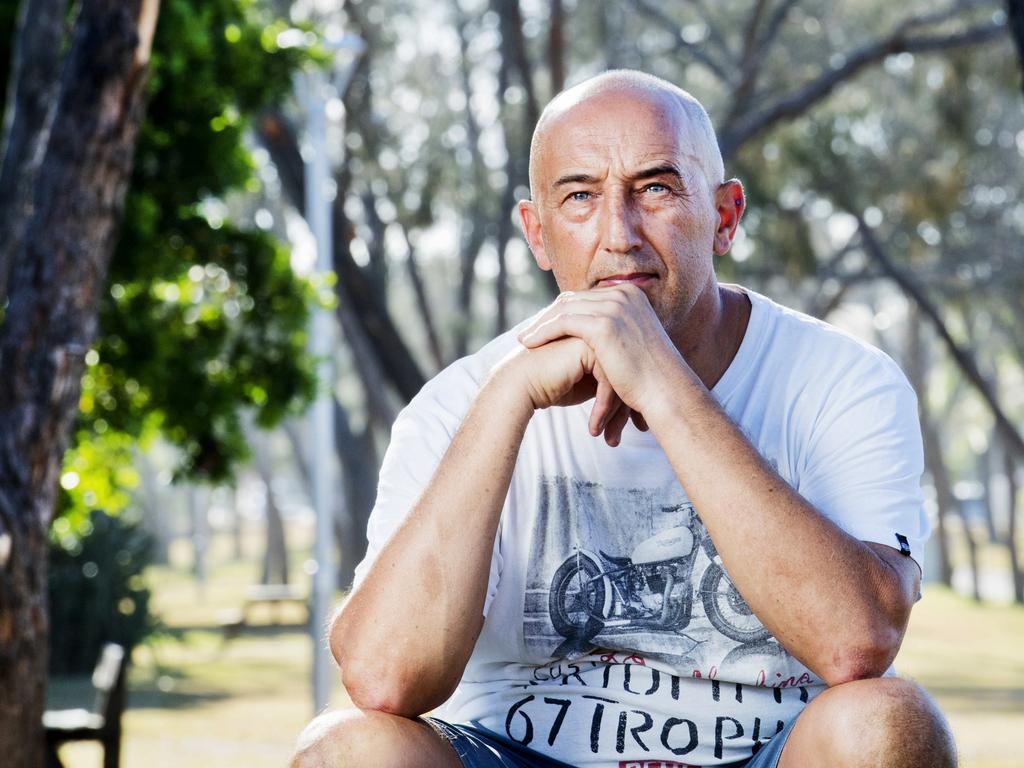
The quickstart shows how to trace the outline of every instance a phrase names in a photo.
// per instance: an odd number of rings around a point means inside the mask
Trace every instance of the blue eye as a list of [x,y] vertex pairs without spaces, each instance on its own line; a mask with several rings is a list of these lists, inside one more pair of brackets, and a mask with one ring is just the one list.
[[644,191],[655,192],[660,192],[667,191],[668,188],[664,185],[659,183],[653,183],[648,185],[644,189]]
[[588,200],[590,196],[590,193],[586,191],[577,191],[570,194],[569,198],[574,201],[580,202]]

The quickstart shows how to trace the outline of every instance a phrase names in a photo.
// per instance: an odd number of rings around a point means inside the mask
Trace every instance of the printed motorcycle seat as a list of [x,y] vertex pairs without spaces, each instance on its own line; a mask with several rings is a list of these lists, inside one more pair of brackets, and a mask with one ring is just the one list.
[[611,563],[618,567],[624,567],[630,565],[632,561],[629,556],[621,557],[610,555],[602,550],[599,550],[600,555]]

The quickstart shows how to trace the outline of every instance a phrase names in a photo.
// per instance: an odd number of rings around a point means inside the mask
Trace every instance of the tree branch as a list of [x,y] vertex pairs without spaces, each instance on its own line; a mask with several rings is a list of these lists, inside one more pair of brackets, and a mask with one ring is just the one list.
[[1008,22],[1008,26],[1017,51],[1022,73],[1022,90],[1024,90],[1024,0],[1006,0]]
[[744,143],[778,122],[801,114],[864,69],[890,55],[903,52],[920,53],[986,43],[1001,37],[1008,31],[1006,22],[996,22],[972,28],[962,32],[941,36],[907,37],[906,30],[918,24],[912,19],[900,25],[892,35],[865,45],[846,55],[844,63],[831,69],[765,108],[738,121],[724,130],[719,137],[723,157],[728,158],[738,150]]
[[426,335],[429,346],[437,371],[444,367],[445,360],[427,292],[419,267],[417,254],[408,230],[402,225],[402,230],[407,249],[407,268],[416,298],[417,305]]
[[767,0],[758,0],[748,19],[745,30],[740,65],[741,77],[732,94],[732,104],[725,121],[726,125],[732,123],[741,112],[744,104],[753,92],[760,66],[762,48],[756,45],[758,30],[766,8]]
[[[668,16],[661,8],[646,0],[632,0],[634,7],[643,14],[654,20],[661,26],[670,30],[674,30],[674,37],[677,48],[684,51],[695,60],[701,63],[725,83],[730,83],[734,80],[729,75],[726,66],[708,53],[707,46],[688,42],[684,37],[677,21]],[[710,31],[713,27],[704,20]],[[723,44],[722,49],[727,50]]]
[[998,430],[1008,446],[1020,457],[1024,457],[1024,440],[1005,413],[998,401],[991,386],[981,373],[970,351],[961,347],[953,338],[937,309],[914,280],[892,261],[870,228],[858,212],[848,210],[856,219],[866,254],[912,299],[932,324],[958,366],[982,397],[992,413]]

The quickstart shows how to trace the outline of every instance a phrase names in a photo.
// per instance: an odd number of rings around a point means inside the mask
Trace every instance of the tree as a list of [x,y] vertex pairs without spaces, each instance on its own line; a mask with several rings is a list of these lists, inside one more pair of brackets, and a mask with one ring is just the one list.
[[[6,692],[0,710],[0,748],[7,764],[16,767],[42,765],[41,716],[44,704],[46,665],[46,533],[54,510],[59,470],[77,408],[85,355],[95,336],[98,298],[113,249],[143,109],[144,84],[159,7],[157,0],[86,0],[79,10],[59,86],[45,153],[37,170],[24,173],[32,189],[29,221],[15,224],[14,230],[24,232],[12,253],[6,316],[0,332],[0,536],[10,539],[9,552],[0,566],[0,684]],[[27,86],[19,77],[34,69],[32,59],[53,56],[52,48],[22,51],[14,93]],[[22,156],[5,154],[4,163],[25,164]],[[60,10],[60,4],[40,2],[40,10]],[[59,25],[60,13],[44,14],[43,18]],[[11,150],[24,153],[32,140]]]
[[[254,113],[290,91],[292,71],[312,55],[278,48],[276,35],[287,27],[246,0],[188,0],[164,5],[156,32],[157,2],[118,4],[86,0],[74,18],[74,33],[62,64],[57,53],[64,44],[64,5],[56,0],[24,0],[8,99],[2,175],[17,172],[20,193],[0,210],[0,227],[18,236],[10,273],[6,318],[0,326],[0,557],[0,632],[7,655],[0,659],[0,679],[11,694],[0,706],[0,745],[9,734],[21,734],[14,765],[36,764],[41,740],[24,738],[38,728],[45,672],[45,541],[54,509],[62,515],[59,537],[72,536],[97,507],[113,513],[127,503],[137,442],[157,435],[181,449],[179,475],[222,481],[248,453],[238,411],[251,409],[258,425],[267,426],[302,408],[314,389],[304,336],[314,288],[293,274],[287,251],[264,230],[239,228],[225,221],[230,195],[259,188],[255,165],[242,140]],[[64,67],[59,88],[40,85],[41,74]],[[8,3],[0,14],[0,32],[10,21]]]

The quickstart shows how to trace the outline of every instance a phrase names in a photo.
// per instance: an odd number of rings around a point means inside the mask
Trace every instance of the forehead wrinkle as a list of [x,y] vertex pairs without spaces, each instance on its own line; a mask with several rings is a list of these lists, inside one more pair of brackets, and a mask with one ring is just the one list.
[[[548,104],[537,124],[531,144],[529,169],[531,193],[546,191],[539,178],[543,165],[542,159],[549,149],[551,132],[563,118],[595,99],[616,94],[642,102],[660,118],[672,122],[677,141],[670,146],[673,154],[688,159],[702,170],[711,191],[724,181],[724,170],[715,133],[706,112],[696,99],[673,84],[643,73],[615,71],[600,75],[562,92]],[[600,132],[585,123],[575,129],[593,136]]]

